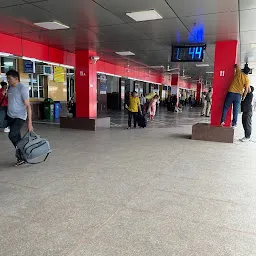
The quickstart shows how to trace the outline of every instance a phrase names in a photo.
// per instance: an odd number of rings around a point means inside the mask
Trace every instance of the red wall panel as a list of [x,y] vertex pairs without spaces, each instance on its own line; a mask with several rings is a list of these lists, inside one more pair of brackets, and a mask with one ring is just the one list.
[[40,60],[49,61],[49,47],[45,45],[33,42],[26,40],[22,40],[22,52],[21,56],[27,56],[25,57],[35,58]]
[[0,51],[20,56],[22,56],[22,41],[20,38],[14,37],[8,35],[2,34],[0,34]]

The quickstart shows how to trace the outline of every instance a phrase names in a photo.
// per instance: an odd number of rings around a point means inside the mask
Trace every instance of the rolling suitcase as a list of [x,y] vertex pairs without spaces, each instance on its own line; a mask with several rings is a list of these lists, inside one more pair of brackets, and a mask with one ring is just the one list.
[[[46,139],[40,138],[41,137],[33,132],[27,132],[22,139],[18,143],[16,149],[16,157],[21,160],[25,161],[26,163],[35,164],[40,163],[46,161],[47,158],[52,151],[49,143]],[[40,157],[44,157],[44,161],[34,162],[34,161]]]
[[145,128],[147,125],[147,121],[145,116],[141,114],[138,116],[138,121],[137,119],[138,123],[138,126],[142,128]]

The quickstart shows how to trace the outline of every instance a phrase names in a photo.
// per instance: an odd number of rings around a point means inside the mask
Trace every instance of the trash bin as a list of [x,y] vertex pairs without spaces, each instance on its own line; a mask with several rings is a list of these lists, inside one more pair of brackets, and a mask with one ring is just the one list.
[[44,101],[44,119],[49,120],[54,120],[54,101],[50,98],[46,98]]
[[61,103],[59,101],[55,101],[54,104],[54,117],[55,119],[59,119],[60,117]]

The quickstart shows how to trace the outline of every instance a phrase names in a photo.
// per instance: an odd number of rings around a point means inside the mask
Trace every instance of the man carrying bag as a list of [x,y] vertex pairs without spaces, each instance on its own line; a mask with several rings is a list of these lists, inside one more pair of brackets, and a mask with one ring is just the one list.
[[[21,130],[24,123],[28,120],[28,131],[31,132],[33,131],[32,120],[32,115],[31,106],[29,100],[29,88],[20,83],[20,77],[18,72],[14,70],[9,70],[6,75],[7,75],[7,80],[9,85],[8,94],[7,122],[7,123],[10,128],[9,138],[16,149],[17,144],[21,139]],[[25,163],[24,160],[17,158],[16,167]]]

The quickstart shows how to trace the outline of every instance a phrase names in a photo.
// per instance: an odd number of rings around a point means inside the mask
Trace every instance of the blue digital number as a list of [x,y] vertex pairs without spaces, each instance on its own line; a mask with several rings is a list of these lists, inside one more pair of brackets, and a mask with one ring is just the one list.
[[202,59],[203,47],[196,47],[196,49],[195,54],[197,59],[200,60]]
[[180,60],[179,59],[180,48],[177,48],[176,56],[176,60]]
[[190,47],[189,50],[189,55],[191,55],[191,59],[194,60],[195,56],[195,51],[196,51],[195,47]]

